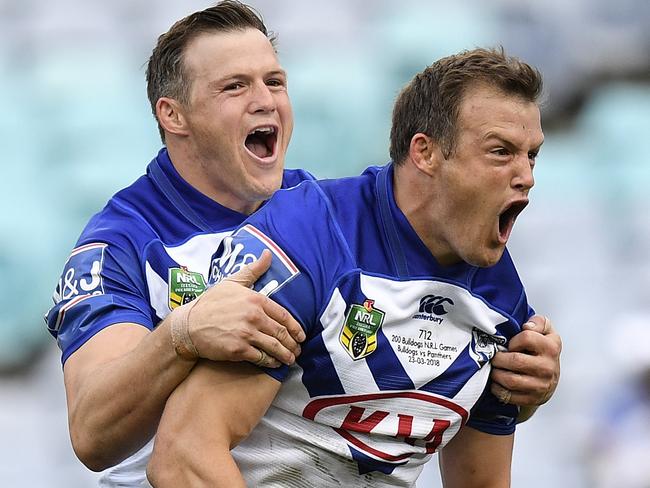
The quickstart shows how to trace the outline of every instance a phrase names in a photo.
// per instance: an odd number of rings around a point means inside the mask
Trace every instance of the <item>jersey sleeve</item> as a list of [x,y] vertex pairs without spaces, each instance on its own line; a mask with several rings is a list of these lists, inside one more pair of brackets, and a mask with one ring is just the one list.
[[303,169],[285,169],[281,186],[282,189],[286,189],[291,188],[298,185],[303,181],[310,180],[315,180],[315,178],[312,174],[307,171]]
[[[224,239],[211,261],[209,276],[210,285],[218,282],[259,258],[266,248],[273,254],[271,268],[254,284],[254,289],[268,296],[288,310],[304,329],[308,340],[319,332],[321,326],[318,320],[328,294],[336,278],[342,273],[350,259],[349,250],[340,235],[340,231],[331,217],[329,202],[316,183],[307,181],[292,189],[278,191],[267,204],[246,220],[244,224],[230,236]],[[288,370],[285,365],[277,369],[268,369],[267,373],[279,380],[285,379]]]
[[[500,263],[492,269],[486,269],[484,273],[490,277],[484,281],[489,284],[482,287],[481,294],[490,298],[490,302],[496,305],[510,319],[497,327],[497,333],[507,339],[506,346],[510,339],[520,332],[523,324],[534,314],[534,310],[528,303],[524,287],[520,280],[509,253],[506,251]],[[490,391],[491,381],[488,381],[485,389],[479,400],[472,409],[467,425],[485,433],[500,435],[508,435],[514,433],[519,412],[519,406],[501,403]]]
[[77,245],[72,251],[64,266],[53,295],[54,304],[44,317],[49,331],[55,337],[62,352],[62,362],[98,332],[112,324],[128,322],[142,325],[149,329],[154,327],[148,303],[146,288],[138,256],[137,245],[124,229],[130,227],[123,224],[117,227],[110,225],[112,220],[105,210],[93,218],[82,234]]

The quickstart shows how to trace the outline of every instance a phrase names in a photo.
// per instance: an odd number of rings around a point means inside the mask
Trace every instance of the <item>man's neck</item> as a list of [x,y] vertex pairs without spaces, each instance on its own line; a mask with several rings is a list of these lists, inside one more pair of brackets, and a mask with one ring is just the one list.
[[433,183],[428,176],[419,172],[415,166],[406,161],[401,165],[395,165],[393,177],[393,187],[396,204],[417,234],[439,264],[445,266],[457,263],[459,259],[455,256],[451,256],[436,236],[436,228],[443,224],[436,223],[436,197]]
[[193,151],[188,150],[184,147],[180,147],[174,144],[167,144],[167,148],[171,163],[182,178],[191,186],[198,191],[212,200],[225,207],[245,215],[250,215],[260,207],[263,201],[253,202],[243,202],[234,195],[229,193],[225,190],[217,187],[213,184],[213,178],[209,175],[205,169],[211,163],[203,161],[201,157]]

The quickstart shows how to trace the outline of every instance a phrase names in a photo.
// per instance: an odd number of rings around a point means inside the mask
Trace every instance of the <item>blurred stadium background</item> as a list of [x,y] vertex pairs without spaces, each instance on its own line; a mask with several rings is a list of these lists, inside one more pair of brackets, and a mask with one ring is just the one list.
[[[465,48],[499,45],[539,67],[545,76],[547,97],[544,107],[545,144],[538,163],[532,201],[509,244],[534,306],[552,318],[564,341],[562,381],[554,399],[517,432],[513,471],[513,487],[606,487],[610,476],[619,488],[650,487],[650,475],[637,485],[624,476],[641,478],[650,458],[649,436],[636,443],[624,469],[607,452],[614,440],[631,441],[602,415],[618,397],[616,391],[633,377],[650,354],[650,148],[650,3],[646,0],[565,0],[347,1],[296,2],[251,0],[279,37],[280,56],[289,76],[296,126],[287,166],[304,167],[321,177],[356,174],[368,164],[386,162],[391,105],[400,87],[416,72],[437,58]],[[157,36],[181,16],[210,5],[207,1],[0,0],[0,157],[2,172],[2,233],[0,237],[0,427],[0,485],[4,487],[91,487],[96,477],[77,462],[68,441],[62,373],[57,350],[42,321],[60,270],[84,223],[116,191],[140,175],[160,145],[146,97],[143,69]],[[440,486],[434,461],[417,486]],[[650,426],[647,404],[639,425]]]

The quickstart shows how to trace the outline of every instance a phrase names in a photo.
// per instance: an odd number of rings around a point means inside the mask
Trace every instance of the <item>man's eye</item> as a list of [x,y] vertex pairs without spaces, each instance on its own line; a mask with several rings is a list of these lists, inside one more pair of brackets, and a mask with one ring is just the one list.
[[243,84],[239,82],[235,82],[229,84],[224,87],[224,90],[229,91],[236,90],[244,86],[243,85]]
[[510,154],[508,150],[505,148],[496,148],[491,151],[491,153],[496,155],[499,156],[507,156]]
[[536,159],[538,155],[538,151],[532,151],[528,153],[528,158],[532,161],[534,162]]
[[283,81],[279,79],[271,79],[267,81],[267,85],[269,86],[276,87],[280,87],[285,85],[284,81]]

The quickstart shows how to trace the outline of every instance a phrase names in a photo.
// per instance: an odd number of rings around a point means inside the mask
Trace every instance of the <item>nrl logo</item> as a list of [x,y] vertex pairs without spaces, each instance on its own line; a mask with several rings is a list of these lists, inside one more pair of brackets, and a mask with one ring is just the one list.
[[175,308],[190,302],[198,297],[205,291],[206,287],[205,279],[201,273],[189,271],[186,267],[179,268],[170,268],[168,281],[169,287],[169,306],[170,310],[174,310]]
[[383,322],[385,313],[378,309],[374,308],[374,300],[366,299],[362,305],[352,304],[347,316],[339,337],[340,342],[353,360],[357,360],[366,357],[376,350],[377,346],[377,333]]

